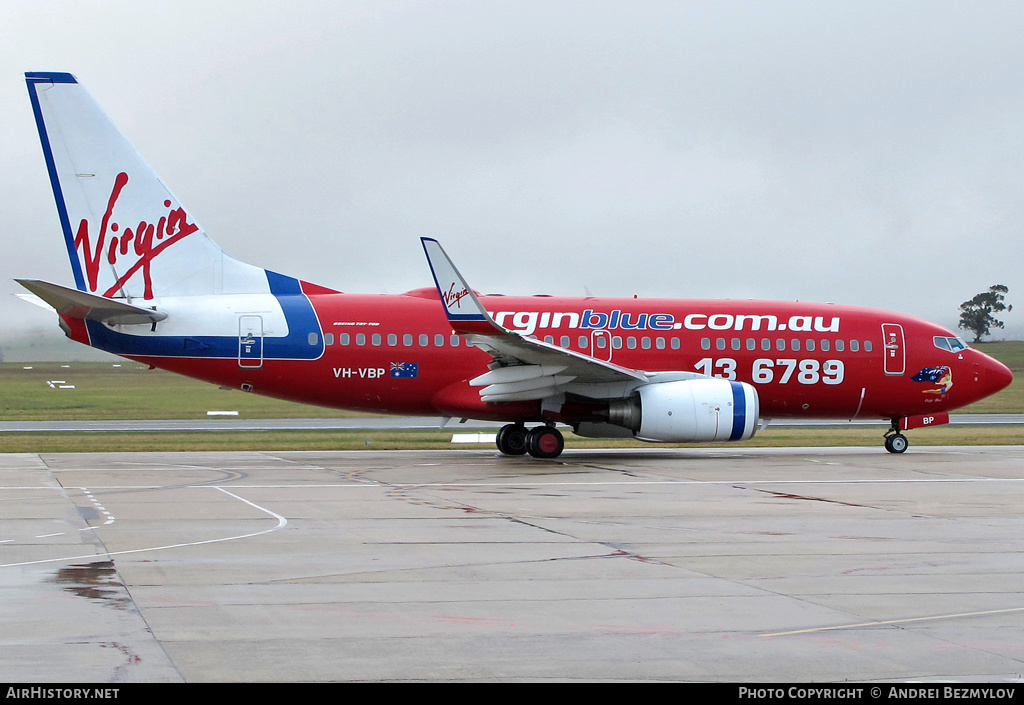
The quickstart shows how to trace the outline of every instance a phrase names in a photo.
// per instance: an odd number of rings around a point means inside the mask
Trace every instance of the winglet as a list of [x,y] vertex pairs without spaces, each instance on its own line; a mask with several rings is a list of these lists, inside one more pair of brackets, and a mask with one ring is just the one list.
[[465,333],[491,333],[504,330],[492,320],[473,291],[468,285],[438,241],[431,238],[422,237],[421,241],[448,321],[456,332]]

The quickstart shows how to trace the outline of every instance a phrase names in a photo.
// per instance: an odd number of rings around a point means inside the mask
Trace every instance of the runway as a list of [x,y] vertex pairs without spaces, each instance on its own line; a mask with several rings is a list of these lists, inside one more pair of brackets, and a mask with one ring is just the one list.
[[1020,681],[1024,660],[1024,447],[919,447],[900,457],[875,448],[569,450],[555,461],[500,457],[494,450],[67,454],[0,454],[0,672],[8,682],[542,681],[547,680],[785,682],[832,681]]

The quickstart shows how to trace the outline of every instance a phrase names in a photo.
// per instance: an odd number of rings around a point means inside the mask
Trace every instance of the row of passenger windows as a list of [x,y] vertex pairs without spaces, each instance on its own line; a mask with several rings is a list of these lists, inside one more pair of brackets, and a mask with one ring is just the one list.
[[[338,344],[344,346],[352,345],[363,346],[369,344],[373,346],[380,346],[384,343],[385,335],[377,333],[368,335],[362,333],[354,334],[342,333],[337,336]],[[461,343],[461,338],[457,335],[446,336],[442,334],[435,334],[432,338],[427,334],[418,334],[418,346],[427,348],[432,342],[435,347],[443,347],[447,345],[457,348]],[[402,346],[409,347],[414,347],[414,335],[407,333],[402,336]],[[386,334],[387,346],[392,347],[398,346],[398,334]],[[335,335],[331,333],[324,333],[324,345],[331,346],[335,344]],[[316,334],[311,334],[311,342]]]
[[[865,351],[870,353],[873,348],[872,341],[868,340],[861,341],[854,339],[847,341],[843,339],[830,340],[826,339],[817,340],[793,338],[789,339],[779,338],[774,340],[763,337],[760,341],[760,349],[764,351],[771,351],[773,348],[778,351],[798,351],[805,350],[811,352],[818,350],[825,352],[833,350],[841,352],[847,349],[853,352]],[[739,338],[718,338],[713,342],[716,350],[742,350],[755,351],[758,346],[758,341],[753,338],[746,338],[745,342]],[[712,339],[703,337],[701,344],[702,350],[710,350],[712,346]]]
[[[764,351],[812,351],[819,350],[823,352],[849,350],[853,352],[872,350],[872,341],[846,340],[783,338],[772,339],[738,338],[702,338],[701,345],[702,350],[743,350],[754,351],[759,348]],[[611,336],[611,343],[614,349],[665,349],[680,350],[682,341],[677,337],[623,336]],[[356,334],[342,333],[337,335],[337,344],[344,346],[354,345],[359,346],[381,346],[385,343],[391,348],[399,345],[399,334]],[[459,335],[421,334],[417,336],[407,333],[401,336],[402,346],[412,347],[416,344],[421,347],[458,347],[463,343]],[[545,342],[569,349],[572,345],[572,338],[567,335],[560,336],[557,343],[553,335],[542,338]],[[582,335],[577,337],[577,348],[583,350],[588,349],[592,343],[589,336]],[[595,336],[594,343],[598,349],[606,349],[609,343],[609,336]],[[324,333],[324,345],[331,346],[335,344],[335,334]],[[310,344],[316,344],[315,333],[310,335]]]

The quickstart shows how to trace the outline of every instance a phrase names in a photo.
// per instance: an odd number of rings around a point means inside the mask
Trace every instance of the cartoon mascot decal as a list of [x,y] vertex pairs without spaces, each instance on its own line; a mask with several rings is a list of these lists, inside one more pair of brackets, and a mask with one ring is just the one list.
[[922,390],[926,394],[944,394],[948,392],[953,385],[951,369],[947,366],[938,366],[936,367],[926,367],[912,377],[912,381],[936,385],[938,388]]

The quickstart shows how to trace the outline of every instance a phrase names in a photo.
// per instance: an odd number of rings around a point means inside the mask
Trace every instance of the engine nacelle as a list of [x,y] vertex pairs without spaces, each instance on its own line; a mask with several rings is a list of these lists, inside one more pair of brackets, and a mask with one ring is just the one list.
[[757,391],[749,384],[716,378],[695,379],[649,384],[637,389],[630,398],[611,402],[608,422],[629,429],[641,440],[668,442],[739,441],[749,439],[755,434],[759,415],[759,405]]

